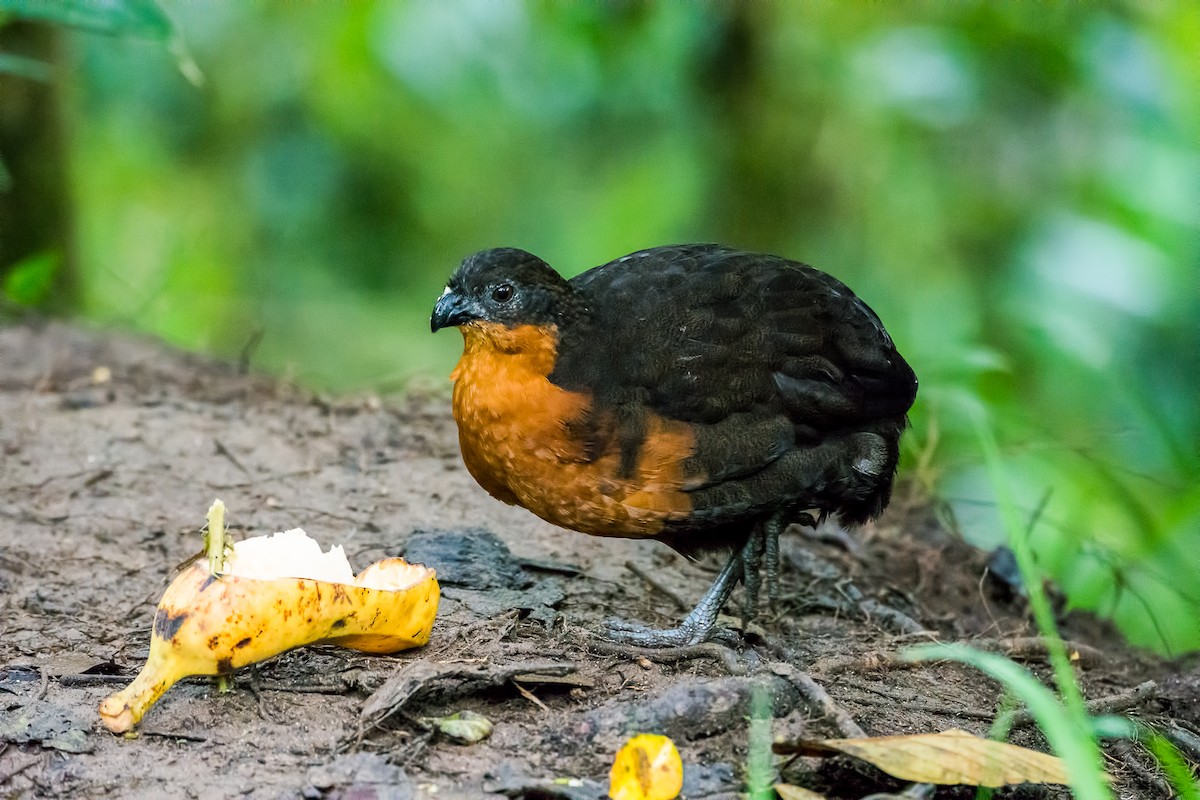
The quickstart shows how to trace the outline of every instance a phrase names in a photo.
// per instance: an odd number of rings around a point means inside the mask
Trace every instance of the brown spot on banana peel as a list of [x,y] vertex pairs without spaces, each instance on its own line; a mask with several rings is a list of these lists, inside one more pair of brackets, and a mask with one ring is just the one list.
[[188,612],[184,611],[177,614],[173,614],[160,608],[155,615],[153,625],[153,631],[155,635],[167,640],[171,640],[188,617]]

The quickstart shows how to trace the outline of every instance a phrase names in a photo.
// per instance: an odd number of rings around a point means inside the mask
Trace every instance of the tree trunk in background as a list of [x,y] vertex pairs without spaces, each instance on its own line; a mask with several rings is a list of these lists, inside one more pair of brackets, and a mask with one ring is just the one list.
[[62,89],[63,32],[51,26],[22,22],[0,25],[0,52],[33,58],[51,66],[54,80],[46,82],[0,72],[0,177],[0,285],[16,265],[29,258],[51,253],[59,263],[43,305],[44,310],[58,313],[75,307],[77,283],[72,211],[68,189],[68,170]]

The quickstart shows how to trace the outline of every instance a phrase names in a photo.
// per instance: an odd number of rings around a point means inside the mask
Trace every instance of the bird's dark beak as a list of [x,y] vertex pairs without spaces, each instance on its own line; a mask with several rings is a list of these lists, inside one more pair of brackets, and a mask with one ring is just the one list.
[[431,318],[431,332],[435,332],[443,328],[460,325],[477,318],[477,314],[473,313],[468,302],[448,287],[443,294],[437,299]]

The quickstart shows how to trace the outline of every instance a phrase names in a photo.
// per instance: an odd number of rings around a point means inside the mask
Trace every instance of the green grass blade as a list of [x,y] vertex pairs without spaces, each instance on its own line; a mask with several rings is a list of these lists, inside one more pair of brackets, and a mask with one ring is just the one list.
[[773,713],[771,695],[764,685],[759,684],[754,688],[751,699],[751,716],[749,722],[747,764],[747,795],[750,800],[770,800],[776,796],[773,786],[775,780],[775,772],[772,749],[772,733]]
[[1173,743],[1159,734],[1153,733],[1144,738],[1143,743],[1155,757],[1164,773],[1181,800],[1200,800],[1200,784],[1193,775],[1185,759]]
[[1053,611],[1042,587],[1042,580],[1030,547],[1027,526],[1023,525],[1017,514],[1017,506],[1011,496],[995,434],[987,420],[980,414],[975,417],[978,438],[994,489],[1010,548],[1015,555],[1028,595],[1029,602],[1037,626],[1047,641],[1047,649],[1059,691],[1068,710],[1081,722],[1086,715],[1082,696],[1079,690],[1065,645],[1058,634]]

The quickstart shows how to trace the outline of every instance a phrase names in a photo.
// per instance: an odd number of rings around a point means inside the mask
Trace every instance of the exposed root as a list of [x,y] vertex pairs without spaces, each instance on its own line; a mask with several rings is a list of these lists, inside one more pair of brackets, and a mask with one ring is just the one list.
[[[1137,686],[1123,692],[1086,701],[1084,705],[1090,715],[1114,714],[1140,705],[1155,695],[1157,684],[1153,681],[1145,681]],[[1012,728],[1022,727],[1036,722],[1033,716],[1026,708],[1008,713],[1006,720],[1002,723]]]
[[799,692],[803,699],[832,721],[844,738],[862,738],[868,736],[865,732],[844,708],[837,704],[824,688],[807,673],[785,663],[771,663],[767,668],[775,674],[788,680]]

